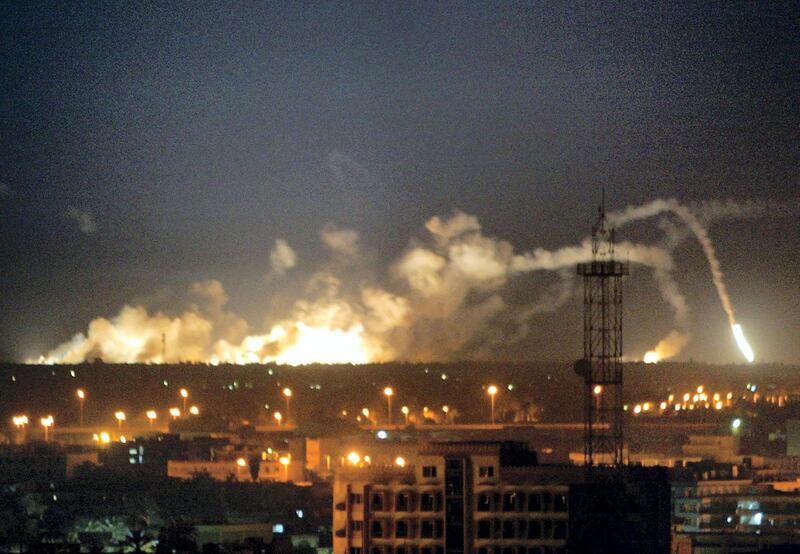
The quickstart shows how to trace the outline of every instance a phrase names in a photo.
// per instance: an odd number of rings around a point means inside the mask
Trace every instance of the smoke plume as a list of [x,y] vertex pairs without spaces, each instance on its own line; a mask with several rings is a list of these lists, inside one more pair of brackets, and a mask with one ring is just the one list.
[[[334,260],[353,260],[360,264],[319,262],[319,269],[308,279],[303,295],[295,300],[285,313],[270,316],[264,328],[254,333],[245,321],[227,308],[228,296],[219,281],[197,282],[188,288],[189,305],[176,317],[141,306],[125,305],[115,317],[93,319],[85,333],[81,332],[40,359],[48,363],[73,363],[100,358],[108,362],[155,362],[200,361],[214,363],[258,363],[271,361],[288,364],[361,362],[399,360],[445,360],[460,357],[489,357],[497,347],[529,337],[533,317],[558,310],[576,291],[575,264],[592,260],[591,238],[553,250],[541,248],[516,253],[510,243],[485,234],[477,217],[457,210],[448,216],[434,216],[426,222],[421,236],[414,238],[385,272],[350,275],[364,260],[357,231],[330,225],[321,228],[319,238]],[[661,244],[644,244],[626,241],[616,243],[616,257],[650,269],[657,289],[674,314],[674,328],[656,345],[657,360],[677,355],[690,338],[689,307],[674,278],[675,264],[671,251],[683,240],[684,230],[697,239],[705,253],[716,289],[732,323],[734,314],[718,260],[706,228],[692,210],[672,199],[655,201],[610,214],[608,222],[618,226],[663,214],[674,214],[681,227],[666,218],[659,221],[665,237]],[[558,280],[546,288],[535,302],[522,306],[511,303],[505,294],[510,283],[522,275],[553,272]],[[297,255],[285,240],[276,240],[269,254],[269,276],[281,276],[297,265]],[[707,208],[707,212],[735,214],[729,202],[725,207]]]
[[268,278],[283,276],[290,269],[296,266],[297,262],[297,256],[295,252],[284,239],[277,239],[269,255],[270,264],[271,268],[268,274]]

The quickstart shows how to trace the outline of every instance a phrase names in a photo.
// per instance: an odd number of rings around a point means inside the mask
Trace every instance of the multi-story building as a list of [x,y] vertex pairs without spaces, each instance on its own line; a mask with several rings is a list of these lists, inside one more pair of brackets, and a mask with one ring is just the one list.
[[[535,453],[520,443],[496,442],[459,442],[455,443],[432,443],[420,449],[414,466],[351,467],[337,473],[333,493],[334,554],[562,554],[567,552],[571,531],[585,540],[587,529],[569,529],[591,521],[596,523],[611,513],[623,526],[631,522],[618,517],[623,505],[609,512],[608,506],[598,507],[597,498],[606,498],[607,482],[597,484],[603,490],[585,482],[585,469],[577,466],[538,465]],[[646,547],[646,552],[667,552],[669,547],[669,487],[655,502],[645,499],[636,505],[659,508],[650,511],[665,521],[653,526],[648,520],[640,527],[658,538],[643,542],[640,535],[635,542]],[[570,502],[575,499],[580,518],[570,513]],[[641,521],[645,510],[640,510],[635,516]],[[616,527],[616,522],[607,523],[608,530]],[[622,492],[626,506],[629,492]]]
[[774,483],[754,483],[752,479],[702,477],[694,480],[672,481],[673,525],[676,536],[689,542],[693,547],[693,551],[711,554],[737,551],[755,551],[770,545],[800,545],[800,493],[777,490]]

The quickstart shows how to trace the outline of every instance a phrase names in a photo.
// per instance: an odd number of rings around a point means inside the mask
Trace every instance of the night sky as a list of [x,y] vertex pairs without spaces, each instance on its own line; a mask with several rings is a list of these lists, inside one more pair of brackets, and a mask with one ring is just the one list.
[[[340,277],[343,298],[373,283],[401,295],[405,285],[390,269],[410,246],[430,242],[424,222],[460,211],[478,217],[484,235],[512,243],[516,253],[577,244],[590,232],[603,187],[609,211],[669,196],[697,209],[710,201],[735,201],[757,209],[707,222],[734,304],[759,361],[800,362],[800,221],[798,180],[800,95],[800,10],[794,2],[673,3],[648,7],[619,3],[267,3],[5,3],[0,13],[0,360],[19,361],[48,352],[99,317],[113,317],[125,303],[177,316],[190,302],[185,293],[194,282],[219,279],[230,298],[228,309],[248,321],[251,332],[265,332],[273,322],[289,316],[295,300],[312,295],[306,281],[323,269]],[[677,359],[741,362],[698,243],[687,239],[674,250],[675,279],[689,304],[692,339]],[[472,344],[447,356],[571,360],[581,355],[581,301],[575,294],[561,308],[532,317],[524,339],[485,350]],[[626,352],[639,357],[672,328],[672,317],[646,269],[635,269],[626,282]],[[551,272],[514,277],[497,289],[506,305],[500,320],[547,291],[557,281]],[[358,232],[358,251],[345,261],[320,239],[321,230],[332,225]],[[652,245],[664,239],[657,218],[620,228],[619,238]],[[277,276],[269,256],[279,238],[296,252],[296,265]]]

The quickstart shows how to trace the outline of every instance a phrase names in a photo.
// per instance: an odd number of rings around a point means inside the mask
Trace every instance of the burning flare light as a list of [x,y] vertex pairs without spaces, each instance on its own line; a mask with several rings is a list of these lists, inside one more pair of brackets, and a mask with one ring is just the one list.
[[754,362],[754,353],[752,349],[744,335],[742,328],[740,324],[734,323],[732,327],[733,334],[736,341],[737,345],[748,362]]

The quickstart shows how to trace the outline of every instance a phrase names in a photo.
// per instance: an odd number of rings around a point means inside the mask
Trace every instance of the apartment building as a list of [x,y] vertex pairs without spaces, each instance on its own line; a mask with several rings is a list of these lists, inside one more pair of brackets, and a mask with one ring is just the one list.
[[582,479],[580,468],[558,467],[538,466],[535,453],[518,443],[488,442],[432,443],[419,449],[414,466],[352,467],[338,473],[334,485],[334,552],[350,554],[434,554],[472,552],[483,554],[560,554],[567,551],[569,481]]

